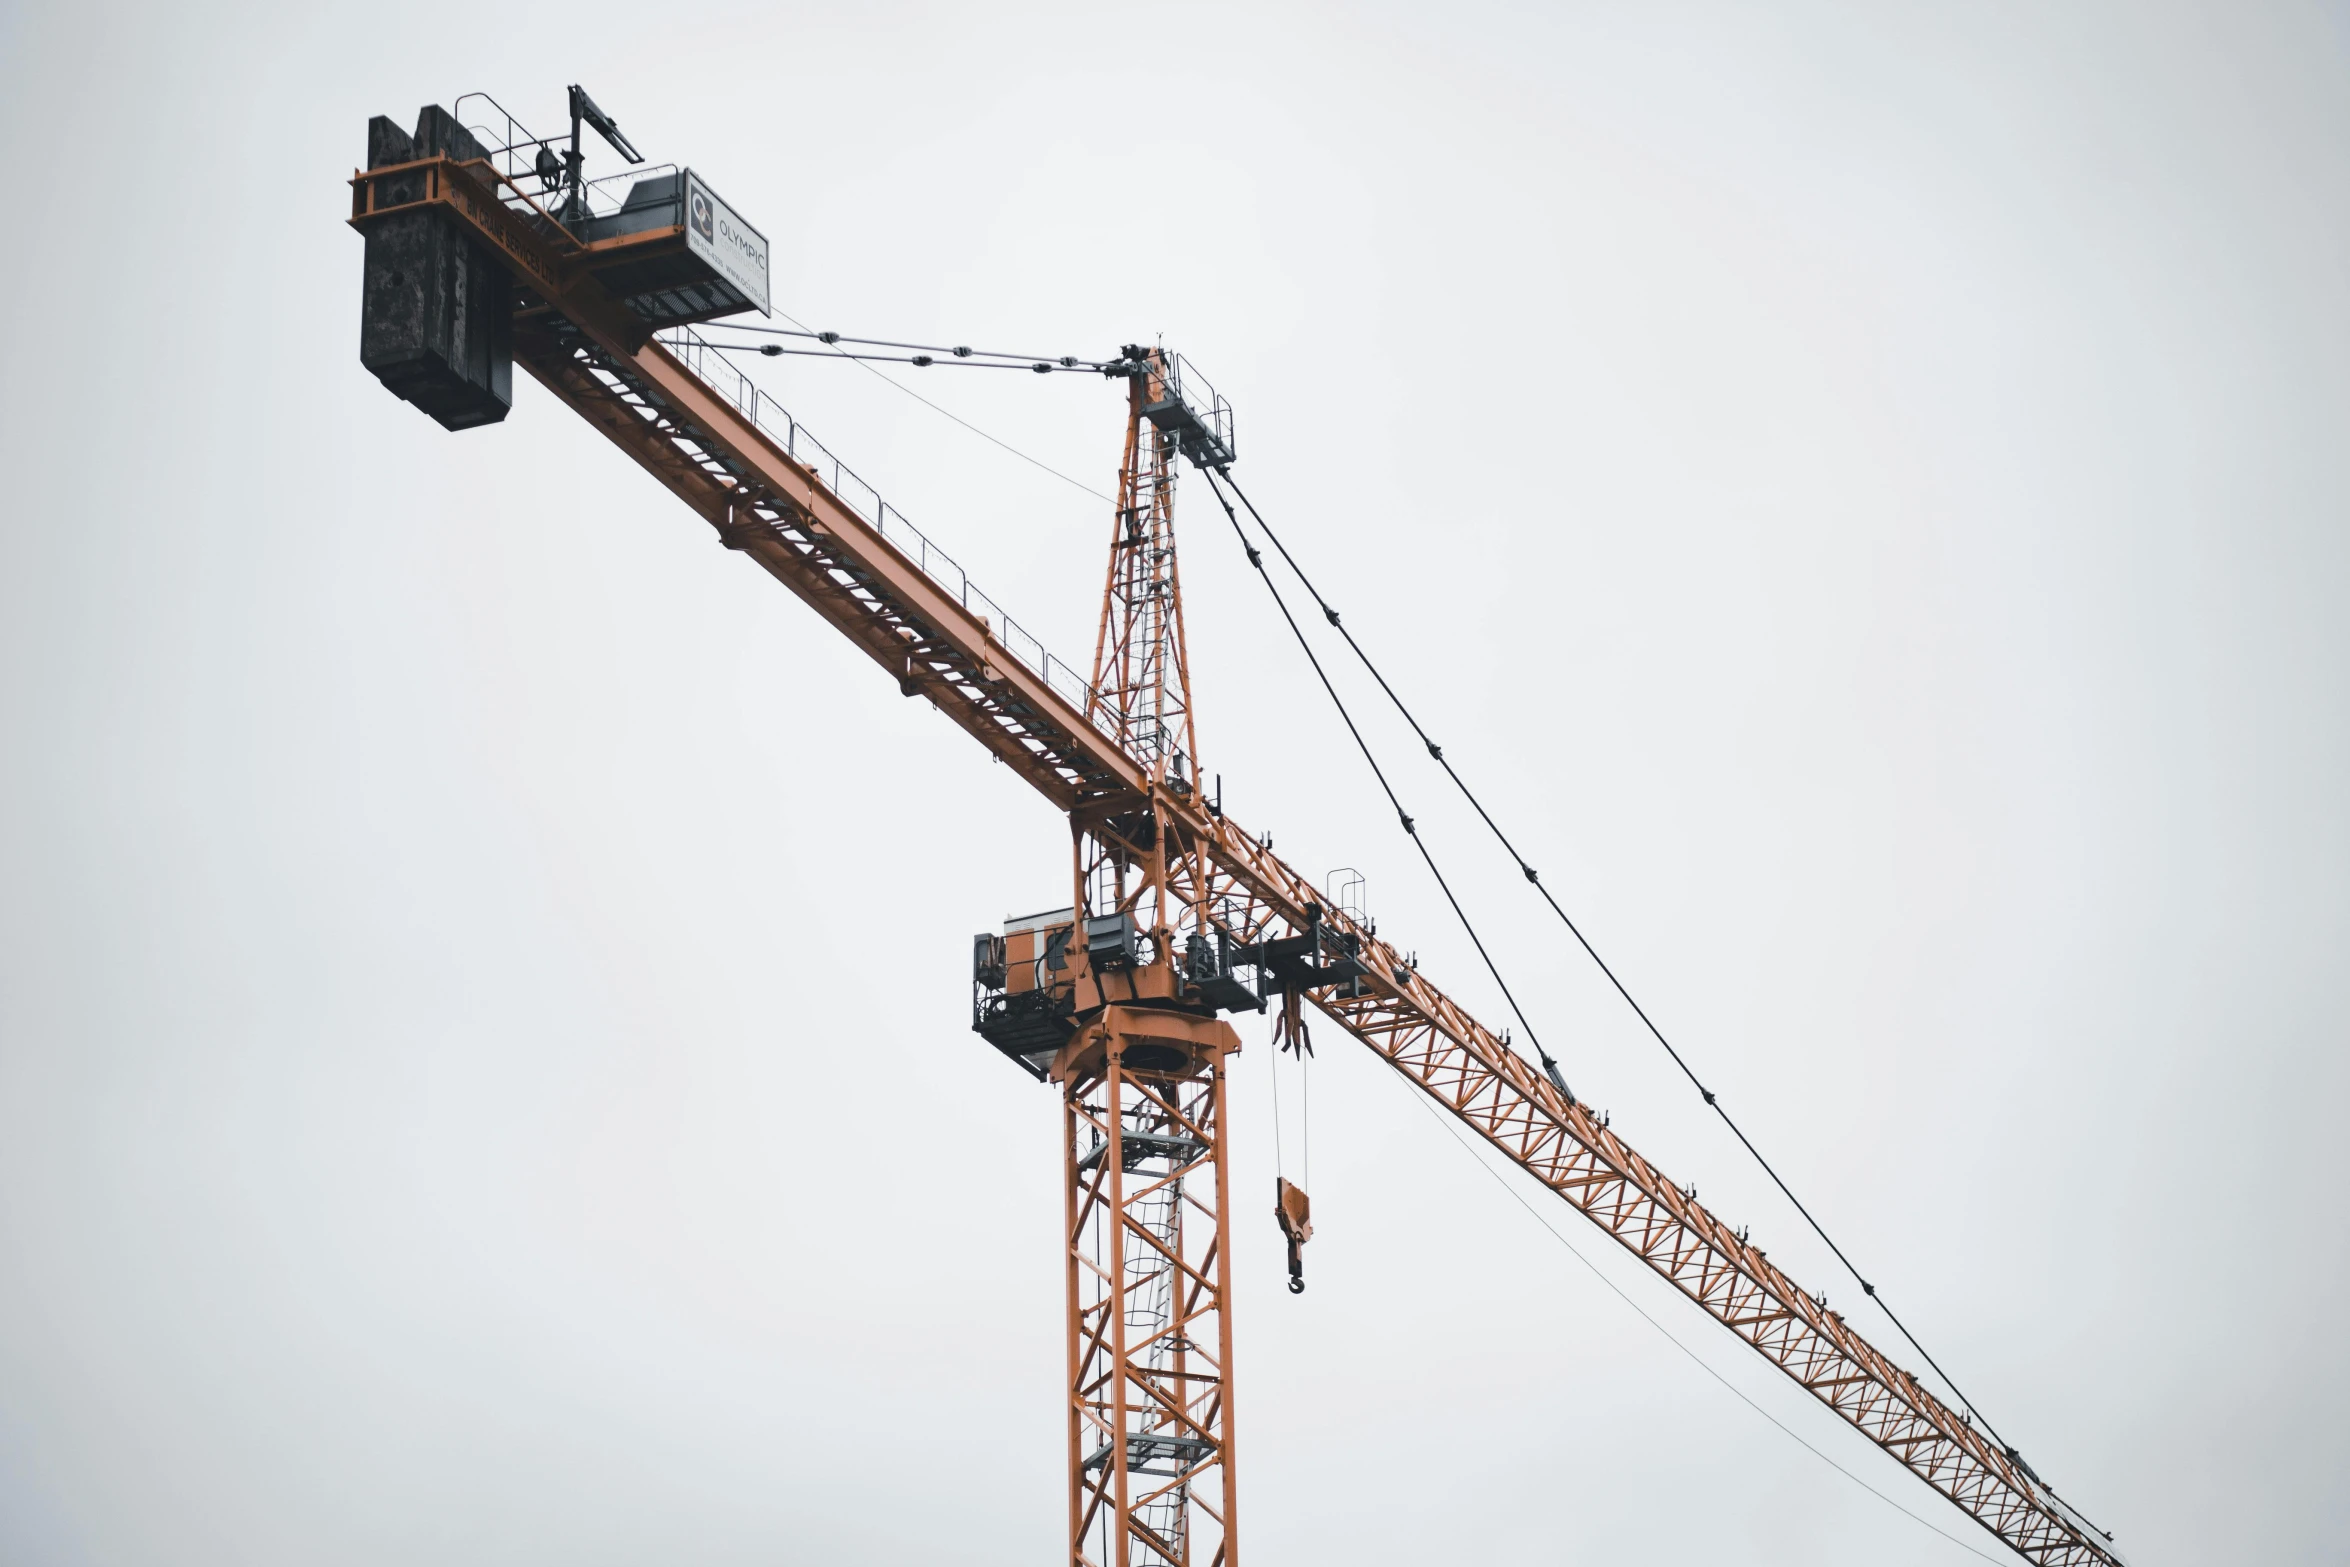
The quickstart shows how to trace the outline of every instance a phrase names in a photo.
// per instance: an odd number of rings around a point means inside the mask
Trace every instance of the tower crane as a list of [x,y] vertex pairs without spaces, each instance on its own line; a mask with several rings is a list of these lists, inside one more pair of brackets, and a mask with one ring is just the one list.
[[[1181,355],[1138,345],[1097,363],[1037,361],[1034,370],[1083,369],[1123,382],[1127,419],[1095,653],[1084,675],[1054,657],[694,327],[768,305],[767,240],[691,169],[646,166],[611,118],[574,86],[569,149],[534,137],[482,94],[424,109],[413,133],[380,116],[369,123],[368,165],[352,175],[350,222],[365,238],[361,361],[389,388],[452,430],[497,422],[510,406],[514,362],[880,666],[906,696],[925,698],[1066,817],[1071,843],[1068,905],[974,939],[974,1030],[1061,1100],[1068,1552],[1070,1567],[1238,1567],[1227,1069],[1241,1042],[1226,1015],[1278,1006],[1281,1036],[1295,1041],[1309,1005],[2024,1559],[2050,1567],[2120,1563],[2112,1541],[2057,1496],[2024,1461],[1899,1365],[1611,1129],[1610,1123],[1443,991],[1366,918],[1330,900],[1203,788],[1173,517],[1179,463],[1226,475],[1236,456],[1231,408]],[[1303,1193],[1283,1182],[1278,1205],[1295,1287],[1309,1221]],[[582,121],[633,165],[601,182],[582,178]]]

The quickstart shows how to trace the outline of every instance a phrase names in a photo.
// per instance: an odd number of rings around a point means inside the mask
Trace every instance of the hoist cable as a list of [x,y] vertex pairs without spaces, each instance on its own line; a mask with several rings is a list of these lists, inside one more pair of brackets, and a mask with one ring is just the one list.
[[[1338,631],[1354,654],[1440,766],[1492,832],[1497,840],[1597,967],[1701,1095],[1707,1107],[1713,1110],[1816,1234],[1823,1241],[1892,1325],[1943,1381],[1964,1408],[2010,1459],[2031,1473],[2017,1449],[2002,1437],[1891,1308],[1871,1282],[1867,1280],[1752,1142],[1720,1103],[1716,1094],[1705,1086],[1674,1046],[1547,888],[1541,883],[1537,872],[1518,850],[1445,756],[1441,747],[1434,741],[1345,625],[1339,613],[1319,592],[1253,503],[1232,478],[1228,468],[1208,472],[1212,489],[1219,476],[1239,499],[1322,612],[1329,625]],[[1244,530],[1241,534],[1242,542],[1260,573],[1264,572],[1260,554],[1248,540]],[[1315,671],[1335,702],[1338,697],[1315,659]],[[1371,761],[1370,751],[1356,732],[1357,742],[1367,761]],[[1387,780],[1373,760],[1373,771],[1378,774],[1383,789],[1387,789]],[[2032,1473],[2032,1478],[2053,1496],[2058,1494]],[[1232,508],[1218,490],[1218,496],[1230,516]],[[2096,1531],[2111,1541],[2110,1533],[2100,1528]],[[1294,633],[1298,629],[1293,618],[1290,623]],[[1350,717],[1348,724],[1351,732],[1355,728]],[[1239,530],[1238,520],[1233,516],[1234,527]],[[1492,964],[1489,957],[1486,963],[1490,971]],[[1409,817],[1404,821],[1409,831]],[[1300,633],[1301,647],[1305,641]]]
[[1298,1060],[1300,1081],[1299,1094],[1301,1105],[1301,1165],[1302,1185],[1311,1189],[1311,1118],[1310,1105],[1311,1055],[1302,1052]]
[[1540,1058],[1546,1072],[1556,1073],[1558,1065],[1541,1046],[1537,1035],[1482,940],[1418,832],[1414,819],[1407,813],[1302,631],[1255,547],[1250,543],[1233,507],[1216,483],[1217,473],[1203,469],[1248,556],[1338,712],[1397,815],[1399,823],[1419,853]]
[[1282,1052],[1277,1049],[1267,1052],[1272,1110],[1273,1135],[1276,1147],[1276,1164],[1277,1176],[1286,1177],[1286,1168],[1281,1125],[1279,1083],[1279,1064]]

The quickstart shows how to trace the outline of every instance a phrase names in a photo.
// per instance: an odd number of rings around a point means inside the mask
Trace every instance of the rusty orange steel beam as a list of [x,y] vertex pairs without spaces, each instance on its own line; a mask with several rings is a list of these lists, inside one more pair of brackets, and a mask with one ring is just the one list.
[[1731,1229],[1404,961],[1395,946],[1323,902],[1312,883],[1203,801],[1153,787],[1151,764],[1129,754],[1041,671],[1012,653],[992,620],[932,575],[829,483],[824,463],[799,452],[796,427],[779,438],[705,372],[631,323],[553,246],[527,255],[537,236],[499,202],[485,170],[442,160],[431,197],[485,238],[539,296],[517,319],[516,354],[529,372],[711,524],[722,542],[757,561],[889,672],[905,695],[924,695],[1059,808],[1087,821],[1151,809],[1178,843],[1203,846],[1214,883],[1208,905],[1235,935],[1251,941],[1277,924],[1302,928],[1312,907],[1323,924],[1358,937],[1373,974],[1353,997],[1334,987],[1309,993],[1326,1015],[2020,1555],[2048,1567],[2122,1567],[2117,1556],[2009,1456]]
[[[1358,999],[1330,989],[1312,996],[1325,1013],[1790,1376],[2029,1560],[2061,1567],[2117,1560],[1985,1437],[1577,1103],[1569,1103],[1544,1076],[1423,976],[1406,968],[1396,947],[1323,904],[1312,883],[1231,821],[1158,791],[1154,802],[1176,836],[1203,841],[1225,884],[1214,890],[1234,935],[1253,940],[1276,922],[1302,927],[1308,906],[1322,907],[1322,922],[1358,935],[1375,972]],[[758,519],[745,550],[898,674],[999,755],[1020,768],[1056,806],[1115,814],[1150,800],[1142,764],[1118,751],[1076,708],[1040,682],[993,679],[1007,662],[976,618],[950,600],[842,502],[656,343],[641,351],[624,374],[591,374],[592,355],[526,358],[533,371],[722,529]],[[634,382],[646,411],[598,414]],[[702,454],[725,453],[723,479]]]
[[1398,949],[1323,900],[1313,884],[1227,820],[1215,824],[1208,854],[1227,883],[1218,890],[1240,930],[1304,924],[1307,907],[1320,907],[1320,922],[1357,937],[1373,976],[1353,998],[1339,985],[1308,993],[1322,1011],[1516,1164],[1578,1210],[1718,1321],[2026,1559],[2056,1567],[2119,1566],[2119,1558],[2009,1456],[1699,1202],[1419,973],[1406,967]]
[[535,377],[711,522],[722,543],[758,562],[889,672],[905,695],[924,695],[1064,811],[1142,795],[1147,788],[1144,769],[1001,642],[989,618],[968,608],[886,538],[881,531],[658,341],[621,358],[580,334],[543,327],[517,331],[516,358]]

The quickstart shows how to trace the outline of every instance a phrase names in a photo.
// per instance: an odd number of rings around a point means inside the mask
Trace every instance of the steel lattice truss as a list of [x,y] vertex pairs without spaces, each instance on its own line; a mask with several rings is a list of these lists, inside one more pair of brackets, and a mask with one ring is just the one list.
[[[1144,771],[993,637],[990,628],[887,542],[877,530],[659,343],[622,354],[559,317],[517,328],[516,355],[527,371],[713,524],[721,542],[758,562],[894,676],[906,696],[925,695],[1065,811],[1130,797],[1143,787]],[[712,432],[730,426],[728,441]]]
[[1308,906],[1321,907],[1321,922],[1358,937],[1376,975],[1354,996],[1342,985],[1308,993],[1322,1011],[1810,1392],[2025,1557],[2057,1567],[2085,1567],[2114,1560],[2096,1537],[2080,1526],[2011,1457],[1767,1260],[1766,1256],[1620,1139],[1587,1106],[1564,1095],[1547,1077],[1406,964],[1397,949],[1321,901],[1312,884],[1227,820],[1218,823],[1207,855],[1218,871],[1211,904],[1248,938],[1278,924],[1302,925]]
[[[1361,998],[1314,994],[1325,1012],[1839,1414],[2028,1559],[2058,1567],[2117,1561],[2004,1453],[1655,1168],[1420,975],[1405,968],[1393,944],[1359,929],[1376,971]],[[1047,691],[1025,700],[967,644],[933,632],[918,606],[926,580],[912,570],[874,571],[894,553],[880,537],[856,538],[852,512],[783,459],[780,482],[744,482],[724,443],[685,417],[636,363],[625,367],[577,341],[554,365],[530,357],[525,365],[729,534],[724,541],[751,554],[916,691],[929,697],[1066,809],[1148,806],[1147,768],[1138,758],[1105,755],[1107,738]],[[1157,803],[1181,845],[1187,826],[1217,868],[1206,904],[1233,934],[1251,940],[1280,924],[1303,926],[1307,907],[1322,905],[1314,886],[1227,818],[1171,809],[1163,795]],[[741,428],[731,432],[736,451],[770,444]],[[1324,924],[1351,929],[1343,913],[1324,908]]]
[[[472,172],[443,160],[429,197],[504,256],[534,300],[517,316],[516,355],[528,371],[710,523],[722,542],[756,560],[883,667],[906,695],[922,695],[1038,789],[1108,856],[1147,852],[1162,899],[1243,939],[1319,921],[1360,940],[1371,974],[1356,986],[1310,992],[1327,1015],[1797,1382],[2025,1558],[2056,1567],[2120,1562],[2013,1458],[1976,1430],[1418,973],[1383,939],[1321,903],[1312,884],[1189,790],[1168,787],[1168,746],[1149,756],[1119,743],[1093,715],[1012,654],[986,616],[942,586],[829,486],[826,477],[567,269],[568,259],[517,228]],[[1080,1345],[1072,1339],[1073,1390],[1115,1388],[1173,1432],[1216,1430],[1224,1449],[1215,1507],[1203,1511],[1200,1466],[1184,1478],[1192,1514],[1231,1529],[1228,1390],[1212,1411],[1184,1399],[1158,1368],[1131,1365],[1135,1344],[1170,1345],[1169,1327],[1118,1344],[1116,1332],[1080,1335],[1087,1367],[1128,1356],[1124,1375],[1076,1374]],[[1198,1168],[1159,1168],[1136,1192],[1180,1193],[1166,1212],[1135,1215],[1121,1185],[1107,1194],[1072,1178],[1072,1246],[1080,1207],[1115,1215],[1121,1255],[1188,1253],[1168,1243],[1164,1223],[1193,1198]],[[1171,1270],[1169,1323],[1197,1321],[1212,1293],[1222,1347],[1210,1355],[1186,1329],[1185,1366],[1230,1376],[1221,1273],[1181,1262]],[[1234,1564],[1235,1549],[1157,1535],[1129,1534],[1169,1561]],[[1072,1164],[1081,1130],[1119,1127],[1123,1108],[1079,1095],[1069,1101]],[[1163,1114],[1220,1134],[1221,1114],[1135,1086]],[[1085,1487],[1073,1479],[1073,1539]],[[1147,1497],[1135,1528],[1154,1529],[1150,1505]]]
[[1180,778],[1197,768],[1174,528],[1174,437],[1152,427],[1141,415],[1159,377],[1147,372],[1129,381],[1129,421],[1095,657],[1090,717],[1106,723],[1121,748],[1154,770]]
[[[1066,1161],[1071,1503],[1069,1556],[1074,1567],[1206,1567],[1236,1558],[1235,1476],[1228,1453],[1230,1329],[1224,1301],[1228,1259],[1223,1121],[1225,1051],[1237,1043],[1227,1025],[1110,1005],[1064,1050],[1056,1067],[1067,1113]],[[1173,443],[1144,417],[1161,377],[1154,355],[1131,380],[1123,466],[1086,719],[1145,770],[1146,799],[1180,788],[1195,751],[1173,527]],[[1131,991],[1144,949],[1159,973],[1182,928],[1198,931],[1205,866],[1196,848],[1161,830],[1155,810],[1072,809],[1073,935],[1082,946],[1100,924],[1110,925],[1107,946],[1088,959],[1105,978],[1124,967]]]
[[1098,1025],[1104,1057],[1100,1074],[1074,1078],[1065,1088],[1071,1396],[1071,1555],[1076,1567],[1187,1567],[1224,1561],[1233,1518],[1234,1475],[1228,1460],[1230,1325],[1225,1307],[1228,1254],[1223,1118],[1225,1075],[1220,1051],[1203,1073],[1179,1077],[1128,1070],[1115,1026]]
[[[1321,1009],[1793,1378],[2028,1559],[2058,1567],[2116,1561],[2004,1453],[1606,1128],[1423,977],[1407,969],[1393,944],[1359,929],[1376,971],[1360,998],[1314,994]],[[1002,669],[971,653],[985,635],[950,638],[925,621],[919,572],[873,570],[894,553],[884,540],[849,525],[855,514],[782,458],[776,479],[738,474],[726,454],[769,445],[745,428],[723,442],[686,417],[649,376],[577,342],[553,364],[531,357],[525,365],[723,529],[726,543],[750,553],[900,678],[901,688],[926,695],[1066,809],[1158,806],[1179,845],[1196,837],[1217,869],[1206,904],[1234,935],[1251,940],[1280,924],[1303,926],[1307,907],[1322,905],[1313,885],[1227,818],[1150,799],[1145,763],[1107,754],[1107,737],[1048,692],[1006,692]],[[1324,908],[1324,924],[1351,929],[1343,913]],[[950,620],[943,603],[929,619]]]

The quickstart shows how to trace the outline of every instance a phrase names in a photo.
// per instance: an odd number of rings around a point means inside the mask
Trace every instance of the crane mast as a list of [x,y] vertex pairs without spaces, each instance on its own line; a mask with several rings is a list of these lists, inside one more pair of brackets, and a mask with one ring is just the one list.
[[[1236,1567],[1225,1066],[1240,1042],[1221,1012],[1310,1004],[2018,1554],[2045,1567],[2120,1564],[2118,1553],[2030,1470],[1888,1357],[1440,989],[1364,921],[1336,907],[1201,789],[1172,522],[1176,457],[1214,468],[1232,461],[1229,412],[1175,355],[1132,347],[1113,369],[1128,380],[1127,434],[1096,655],[1089,680],[1052,658],[947,558],[692,329],[694,322],[764,304],[764,243],[687,172],[646,174],[628,196],[566,223],[545,206],[570,171],[542,160],[544,191],[528,190],[530,144],[487,148],[434,108],[414,139],[382,119],[370,126],[370,167],[353,175],[351,224],[369,239],[367,361],[387,385],[454,429],[503,417],[498,355],[511,358],[709,524],[719,542],[769,572],[881,666],[907,697],[924,697],[1068,817],[1072,836],[1071,903],[976,940],[974,1025],[992,1046],[1061,1094],[1066,1220],[1070,1567]],[[385,327],[383,297],[419,255],[461,281],[496,272],[505,288],[486,317],[480,288],[447,290]],[[742,233],[733,256],[693,242],[713,210]],[[480,320],[452,337],[457,304]],[[739,264],[757,242],[757,276]]]
[[1067,926],[1048,926],[1045,941],[1084,939],[1064,971],[1030,968],[1084,1025],[1056,1052],[1047,1073],[1063,1094],[1066,1222],[1070,1562],[1101,1567],[1235,1567],[1239,1560],[1232,1441],[1229,1190],[1225,1135],[1226,1059],[1240,1047],[1232,1028],[1185,1005],[1175,957],[1212,927],[1203,901],[1208,875],[1199,837],[1172,830],[1173,806],[1195,792],[1196,752],[1173,525],[1176,438],[1147,417],[1167,388],[1161,355],[1129,349],[1127,430],[1086,719],[1144,769],[1143,808],[1073,810],[1073,905]]

